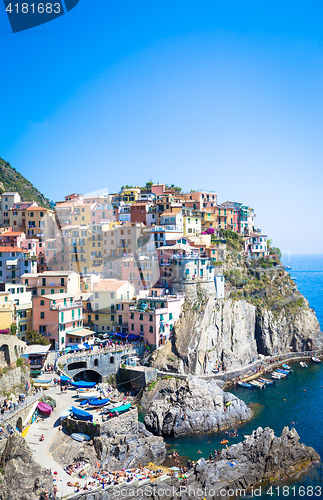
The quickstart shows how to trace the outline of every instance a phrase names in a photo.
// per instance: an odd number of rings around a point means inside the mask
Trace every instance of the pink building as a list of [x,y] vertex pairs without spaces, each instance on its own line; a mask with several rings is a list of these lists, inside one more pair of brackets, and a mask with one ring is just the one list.
[[83,324],[82,301],[76,301],[75,297],[67,294],[53,294],[49,295],[45,295],[33,298],[33,329],[41,333],[49,339],[53,348],[60,350],[71,344],[86,342],[93,342],[94,332],[83,328]]
[[210,192],[193,192],[185,195],[185,203],[182,205],[186,207],[184,208],[189,208],[197,210],[202,210],[205,208],[209,208],[216,207],[217,203],[217,194]]
[[146,298],[142,298],[138,300],[137,305],[131,306],[128,315],[128,330],[130,334],[139,335],[146,342],[155,348],[157,348],[165,343],[172,334],[175,322],[179,319],[181,312],[181,308],[184,301],[184,296],[176,295],[160,295],[156,297],[151,296]]
[[98,225],[104,221],[106,223],[108,222],[117,220],[116,210],[114,210],[111,204],[97,204],[91,211],[91,224],[94,225]]
[[21,248],[28,250],[29,254],[32,256],[37,256],[37,258],[39,254],[42,250],[44,243],[39,241],[38,239],[33,239],[29,238],[24,240],[21,243]]
[[26,238],[26,236],[24,232],[18,231],[20,232],[14,231],[13,232],[11,227],[9,227],[6,232],[2,233],[0,236],[0,245],[3,247],[15,247],[24,248],[22,247],[22,243]]

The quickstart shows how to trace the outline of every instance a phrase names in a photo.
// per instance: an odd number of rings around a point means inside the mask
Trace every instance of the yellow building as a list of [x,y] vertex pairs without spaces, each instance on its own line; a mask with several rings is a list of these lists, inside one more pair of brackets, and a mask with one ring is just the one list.
[[183,208],[182,210],[183,218],[183,232],[184,236],[188,236],[198,234],[201,232],[201,225],[202,213],[201,211]]
[[71,225],[73,225],[88,226],[92,224],[92,211],[96,204],[86,204],[82,205],[75,205],[72,212],[71,217]]
[[215,229],[216,227],[216,215],[214,211],[214,210],[210,211],[202,211],[201,214],[201,227],[202,231],[206,231],[204,230],[211,228]]
[[26,236],[30,238],[49,237],[50,232],[54,231],[55,226],[55,222],[54,211],[42,207],[36,206],[38,207],[30,207],[26,209],[25,230]]
[[15,302],[10,300],[10,295],[9,291],[0,292],[0,330],[5,330],[10,329],[10,326],[15,323],[16,317],[16,306]]
[[85,323],[99,333],[106,333],[118,331],[127,331],[128,327],[128,316],[129,304],[135,299],[135,287],[127,281],[123,281],[114,279],[105,279],[93,285],[93,290],[92,299],[87,301],[87,307],[84,308],[85,314]]

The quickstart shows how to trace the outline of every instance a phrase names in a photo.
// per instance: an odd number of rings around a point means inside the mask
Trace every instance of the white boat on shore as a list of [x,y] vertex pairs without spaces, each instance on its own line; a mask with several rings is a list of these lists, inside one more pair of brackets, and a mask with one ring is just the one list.
[[306,363],[301,361],[300,364],[302,368],[307,368],[308,366]]
[[96,391],[91,391],[93,392],[79,392],[78,394],[78,398],[83,400],[87,400],[97,398],[101,397],[100,396],[100,392]]

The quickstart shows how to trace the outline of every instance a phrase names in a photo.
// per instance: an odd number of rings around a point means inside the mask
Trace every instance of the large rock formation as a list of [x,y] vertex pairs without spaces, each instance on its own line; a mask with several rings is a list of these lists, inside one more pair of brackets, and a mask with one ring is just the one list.
[[38,500],[44,498],[44,493],[46,488],[50,494],[53,494],[53,478],[49,471],[48,471],[35,462],[32,456],[32,452],[22,437],[15,435],[11,435],[7,440],[4,448],[2,452],[0,462],[1,472],[0,476],[1,480],[0,487],[0,500]]
[[147,465],[150,461],[160,465],[166,458],[166,447],[162,438],[154,436],[151,432],[148,431],[142,423],[138,423],[138,431],[131,434],[117,434],[112,437],[103,436],[94,438],[94,444],[97,455],[101,463],[101,466],[109,470],[118,470],[138,467],[140,463]]
[[223,391],[214,380],[207,381],[190,376],[187,380],[175,379],[161,380],[157,382],[154,393],[154,399],[151,403],[144,419],[146,427],[156,435],[172,435],[177,436],[187,434],[207,432],[215,432],[226,427],[233,426],[252,417],[252,413],[245,403],[232,394]]
[[[261,486],[262,481],[284,480],[297,476],[311,464],[321,459],[314,449],[299,443],[299,437],[295,429],[284,428],[280,437],[276,437],[273,430],[269,428],[263,429],[259,427],[246,441],[230,446],[228,450],[223,450],[215,462],[206,462],[204,458],[200,459],[195,467],[187,473],[187,484],[180,483],[178,479],[174,479],[169,482],[154,486],[148,485],[136,487],[131,486],[122,488],[122,498],[126,500],[134,499],[149,500],[174,500],[180,498],[184,500],[196,500],[196,498],[203,498],[210,500],[247,497],[251,488],[258,487],[257,496],[259,496],[260,486],[264,495],[270,486]],[[120,490],[112,488],[108,492],[108,497],[102,492],[87,496],[89,500],[102,500],[106,498],[113,500],[120,498]]]
[[215,287],[204,289],[202,285],[191,285],[186,292],[186,301],[182,309],[181,317],[175,326],[174,339],[154,354],[153,366],[163,370],[199,375],[212,372],[215,365],[219,365],[221,369],[237,369],[258,359],[259,355],[268,356],[294,351],[323,349],[323,337],[314,311],[310,309],[307,300],[298,292],[295,284],[284,270],[272,272],[273,276],[264,273],[262,279],[254,278],[254,284],[242,288],[238,290],[226,282],[227,298],[216,301]]

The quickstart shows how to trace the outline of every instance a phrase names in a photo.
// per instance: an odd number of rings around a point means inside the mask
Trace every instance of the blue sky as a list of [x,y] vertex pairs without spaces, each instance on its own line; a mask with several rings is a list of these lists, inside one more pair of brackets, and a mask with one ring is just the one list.
[[138,2],[101,0],[81,1],[72,11],[51,23],[12,35],[4,9],[0,6],[1,68],[0,155],[30,180],[49,198],[58,201],[71,192],[87,192],[107,187],[110,192],[117,191],[122,184],[141,184],[147,181],[174,183],[186,190],[194,188],[211,189],[218,193],[219,201],[234,200],[248,204],[256,210],[256,221],[281,249],[293,253],[322,253],[323,236],[318,223],[321,214],[322,160],[323,5],[321,1],[211,1],[171,0]]

